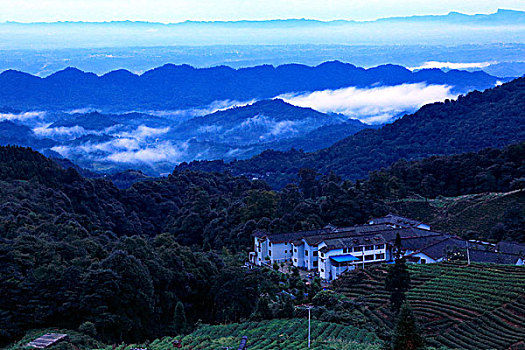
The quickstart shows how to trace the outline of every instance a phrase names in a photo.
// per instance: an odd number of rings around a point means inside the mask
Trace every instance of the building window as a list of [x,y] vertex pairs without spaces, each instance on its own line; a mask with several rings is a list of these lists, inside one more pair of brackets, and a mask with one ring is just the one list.
[[283,243],[286,245],[288,245],[288,242]]
[[382,253],[380,254],[376,254],[376,260],[383,260],[384,258],[384,254]]
[[369,245],[365,247],[365,250],[373,250],[374,248],[374,246],[373,245]]
[[374,255],[366,255],[365,257],[365,261],[369,261],[374,260]]
[[308,251],[306,249],[304,254],[306,255],[304,256],[308,256]]
[[421,264],[426,264],[426,259],[425,258],[421,258],[420,261]]
[[318,256],[318,251],[314,251],[313,254],[313,256]]
[[286,254],[289,252],[286,250],[283,252]]
[[297,252],[297,249],[295,247],[294,252],[298,253]]
[[348,253],[348,249],[347,248],[343,248],[343,253]]
[[318,267],[318,261],[314,261],[313,264],[314,267]]
[[272,254],[271,250],[269,250],[269,256],[273,255]]
[[271,244],[273,243],[269,242],[269,246],[273,245]]
[[377,250],[382,249],[385,247],[382,245],[376,245],[375,248]]
[[353,252],[359,252],[363,249],[360,247],[354,247],[353,250]]
[[324,268],[321,268],[321,272],[324,272],[325,271]]
[[298,263],[297,262],[297,259],[295,257],[294,262]]

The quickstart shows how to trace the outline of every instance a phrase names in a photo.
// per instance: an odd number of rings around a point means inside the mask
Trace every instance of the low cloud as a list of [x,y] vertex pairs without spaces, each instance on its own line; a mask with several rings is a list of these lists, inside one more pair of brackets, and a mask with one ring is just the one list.
[[177,163],[181,161],[187,149],[187,142],[177,146],[167,141],[166,142],[162,142],[152,145],[147,146],[143,148],[124,151],[112,153],[106,157],[106,160],[119,163],[129,163],[133,164],[140,163],[152,163],[166,161],[174,163]]
[[286,134],[294,134],[300,132],[297,128],[301,123],[289,120],[279,121],[261,114],[259,114],[247,119],[233,129],[228,130],[228,133],[232,133],[235,134],[241,132],[251,132],[260,133],[259,140],[266,140]]
[[81,136],[88,134],[89,132],[82,127],[77,125],[73,127],[54,127],[50,128],[51,122],[46,124],[42,125],[33,128],[33,132],[40,137],[47,137],[61,139],[74,139]]
[[183,161],[189,146],[189,142],[182,142],[177,144],[169,141],[156,142],[152,143],[132,138],[121,137],[106,142],[98,143],[87,142],[81,145],[71,146],[64,145],[52,147],[52,150],[67,158],[84,157],[95,161],[133,164],[145,163],[150,164],[163,161],[177,163]]
[[288,121],[281,121],[274,124],[271,129],[269,133],[269,134],[273,136],[277,136],[283,134],[292,133],[296,133],[299,131],[295,128],[296,124],[294,121],[293,121],[286,120]]
[[136,130],[129,132],[123,132],[116,136],[130,138],[141,140],[145,140],[150,138],[154,138],[165,134],[169,132],[170,127],[160,128],[149,127],[145,125],[140,125]]
[[45,112],[37,111],[31,111],[33,112],[13,113],[0,113],[0,121],[6,121],[4,120],[13,121],[26,121],[34,119],[43,119],[46,113]]
[[302,107],[309,107],[327,113],[339,113],[353,119],[358,119],[363,122],[371,124],[378,124],[388,122],[401,113],[414,111],[426,104],[456,97],[451,91],[452,86],[442,85],[427,85],[423,83],[405,84],[394,86],[377,87],[365,89],[352,87],[335,90],[328,90],[299,94],[286,94],[278,97],[294,105]]
[[182,120],[182,121],[197,117],[199,117],[214,113],[218,111],[229,109],[235,107],[240,107],[249,105],[258,101],[254,99],[252,100],[243,102],[234,100],[227,100],[215,101],[208,105],[200,108],[195,108],[179,110],[153,110],[145,111],[145,113],[155,116],[162,117],[172,118],[176,118]]
[[102,112],[100,111],[102,110],[93,108],[87,107],[85,108],[81,108],[65,111],[64,112],[64,113],[71,114],[85,114],[95,112]]
[[435,68],[440,69],[478,69],[485,68],[498,62],[483,62],[461,63],[446,62],[434,61],[428,61],[420,66],[414,67],[409,67],[408,69],[412,70],[431,69]]

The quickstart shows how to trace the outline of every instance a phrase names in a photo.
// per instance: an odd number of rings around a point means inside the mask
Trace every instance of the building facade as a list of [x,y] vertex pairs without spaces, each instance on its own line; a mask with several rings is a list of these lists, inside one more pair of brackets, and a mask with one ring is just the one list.
[[431,226],[418,221],[390,214],[382,218],[371,219],[366,225],[339,228],[329,225],[319,230],[272,234],[260,231],[254,233],[254,250],[249,257],[251,264],[271,266],[275,263],[287,263],[297,268],[313,272],[325,281],[331,281],[339,277],[343,273],[375,264],[393,261],[392,252],[397,235],[402,239],[402,253],[409,263],[425,264],[440,262],[448,258],[453,250],[458,256],[466,252],[471,262],[523,264],[525,253],[525,247],[517,243],[503,242],[497,245],[471,243],[456,236],[431,230]]

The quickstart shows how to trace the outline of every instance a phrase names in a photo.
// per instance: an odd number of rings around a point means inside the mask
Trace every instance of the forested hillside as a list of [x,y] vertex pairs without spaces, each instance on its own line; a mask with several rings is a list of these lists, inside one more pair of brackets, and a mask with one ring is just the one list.
[[177,168],[210,171],[230,171],[234,174],[255,174],[264,179],[274,187],[282,187],[292,180],[301,168],[312,168],[324,175],[332,171],[339,176],[349,179],[365,178],[370,171],[377,170],[390,165],[400,159],[414,160],[439,154],[451,154],[475,151],[488,147],[500,147],[525,140],[525,78],[520,78],[511,82],[483,92],[474,91],[465,96],[460,96],[457,100],[427,105],[414,114],[406,116],[378,130],[364,130],[339,142],[328,148],[312,153],[305,153],[293,150],[288,152],[267,151],[248,160],[225,163],[221,161],[183,163]]
[[[487,150],[474,154],[438,157],[413,163],[401,162],[389,169],[373,174],[369,180],[345,181],[333,174],[320,177],[313,170],[301,169],[298,184],[289,184],[280,191],[272,191],[264,181],[202,172],[176,171],[167,178],[137,182],[130,189],[120,190],[107,180],[83,178],[74,168],[64,169],[53,161],[30,149],[15,147],[0,147],[0,296],[0,342],[5,343],[19,337],[28,329],[51,327],[75,329],[87,322],[84,328],[94,327],[100,339],[108,342],[141,341],[165,334],[173,329],[177,305],[185,311],[189,328],[200,319],[205,323],[234,322],[254,318],[288,317],[290,308],[285,295],[313,298],[321,286],[314,284],[307,286],[297,276],[285,277],[270,272],[240,269],[242,259],[230,253],[244,253],[251,245],[251,233],[256,229],[278,232],[320,228],[329,223],[340,226],[358,224],[396,209],[391,203],[415,195],[437,196],[441,194],[457,196],[482,192],[503,192],[523,188],[525,145],[519,144],[500,150]],[[488,239],[523,240],[523,226],[503,219],[492,225],[504,225],[503,236],[489,226],[482,237]],[[458,184],[451,192],[444,191],[443,182]],[[432,186],[422,186],[422,179],[433,176]],[[271,305],[270,312],[260,304]],[[447,173],[441,169],[455,169]]]

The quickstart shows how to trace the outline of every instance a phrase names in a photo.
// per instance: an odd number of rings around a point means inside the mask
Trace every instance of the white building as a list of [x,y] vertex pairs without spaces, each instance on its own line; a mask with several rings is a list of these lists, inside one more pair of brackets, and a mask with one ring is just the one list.
[[384,239],[381,235],[362,235],[351,237],[325,240],[318,245],[319,251],[319,259],[320,259],[318,271],[321,278],[330,281],[337,278],[344,272],[361,267],[365,268],[366,264],[386,262],[386,255],[387,245]]
[[[393,261],[392,248],[398,234],[402,242],[402,251],[408,262],[422,264],[441,262],[447,258],[451,251],[466,251],[467,241],[453,235],[431,231],[430,226],[421,222],[389,214],[385,217],[370,220],[367,225],[338,228],[331,225],[319,230],[271,234],[261,231],[254,233],[254,251],[250,253],[250,262],[256,265],[271,265],[275,262],[287,262],[300,269],[311,271],[328,281],[338,278],[342,273],[359,268],[364,268],[368,265]],[[497,245],[482,246],[470,243],[469,256],[472,262],[479,262],[513,264],[524,264],[525,245],[509,242],[502,242]]]

